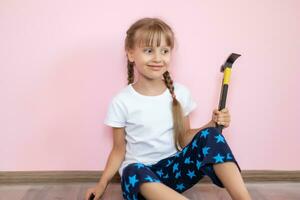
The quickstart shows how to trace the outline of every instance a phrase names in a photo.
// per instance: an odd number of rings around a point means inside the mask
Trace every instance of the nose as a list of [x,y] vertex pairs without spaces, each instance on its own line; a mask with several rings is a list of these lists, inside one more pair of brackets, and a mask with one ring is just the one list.
[[161,59],[161,55],[159,51],[156,51],[154,54],[153,61],[156,62],[161,62],[162,58]]

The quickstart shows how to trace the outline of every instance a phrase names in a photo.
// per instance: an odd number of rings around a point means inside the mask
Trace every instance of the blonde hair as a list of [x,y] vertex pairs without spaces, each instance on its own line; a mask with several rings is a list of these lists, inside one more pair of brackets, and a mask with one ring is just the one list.
[[[161,35],[164,35],[166,40],[167,45],[174,49],[174,34],[170,26],[169,26],[164,22],[160,19],[156,18],[143,18],[133,23],[127,31],[127,35],[125,41],[125,50],[129,50],[134,48],[136,44],[144,44],[148,46],[154,46],[154,37],[157,36],[156,45],[160,46],[161,39]],[[184,117],[181,104],[176,98],[174,88],[173,81],[168,70],[163,75],[164,81],[171,94],[173,99],[172,106],[172,110],[174,129],[174,142],[176,150],[180,150],[182,143],[183,145],[182,136],[186,133],[186,128],[184,122]],[[134,83],[134,64],[127,59],[128,80],[128,84]],[[137,37],[137,32],[140,33]]]

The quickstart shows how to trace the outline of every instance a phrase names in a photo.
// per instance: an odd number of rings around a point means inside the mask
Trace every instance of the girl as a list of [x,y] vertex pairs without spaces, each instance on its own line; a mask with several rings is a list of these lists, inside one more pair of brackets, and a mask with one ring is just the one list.
[[[229,110],[225,109],[221,111],[214,110],[210,122],[198,129],[190,129],[189,114],[195,109],[196,105],[188,89],[181,84],[173,82],[168,70],[174,45],[174,34],[171,28],[162,20],[155,18],[143,18],[134,23],[128,30],[125,42],[125,48],[128,61],[128,85],[115,96],[111,103],[104,123],[113,128],[113,146],[103,173],[97,185],[86,192],[86,200],[93,193],[98,200],[103,194],[108,184],[117,171],[120,173],[123,198],[127,200],[147,199],[154,200],[179,200],[186,199],[181,193],[192,187],[205,175],[209,176],[215,185],[227,189],[232,199],[251,199],[241,176],[239,166],[223,136],[215,127],[215,123],[222,124],[225,128],[229,126],[230,120]],[[138,76],[135,82],[134,69]]]

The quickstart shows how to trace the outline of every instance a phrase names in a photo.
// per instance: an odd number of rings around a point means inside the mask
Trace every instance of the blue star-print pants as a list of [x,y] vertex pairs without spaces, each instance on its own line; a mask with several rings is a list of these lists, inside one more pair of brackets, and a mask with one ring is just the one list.
[[228,162],[235,162],[240,172],[241,171],[239,166],[232,153],[223,135],[215,127],[210,127],[201,130],[197,133],[189,144],[180,151],[173,155],[167,158],[165,158],[152,165],[145,165],[142,163],[134,163],[130,164],[124,168],[121,179],[121,185],[123,193],[123,198],[127,200],[144,200],[145,198],[141,195],[139,186],[143,183],[148,182],[159,182],[164,184],[180,193],[181,193],[195,185],[205,175],[209,176],[213,183],[220,187],[224,188],[222,183],[215,173],[213,168],[213,164]]

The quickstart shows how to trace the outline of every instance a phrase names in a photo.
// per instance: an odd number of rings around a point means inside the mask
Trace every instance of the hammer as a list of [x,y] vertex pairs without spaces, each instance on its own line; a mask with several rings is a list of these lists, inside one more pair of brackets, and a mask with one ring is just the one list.
[[[219,105],[218,109],[219,111],[225,108],[226,101],[229,84],[230,77],[231,73],[232,66],[236,59],[241,56],[240,54],[232,53],[221,67],[221,72],[224,72],[222,86],[221,91]],[[216,127],[219,131],[221,134],[224,127],[223,125],[220,125],[216,123]]]

